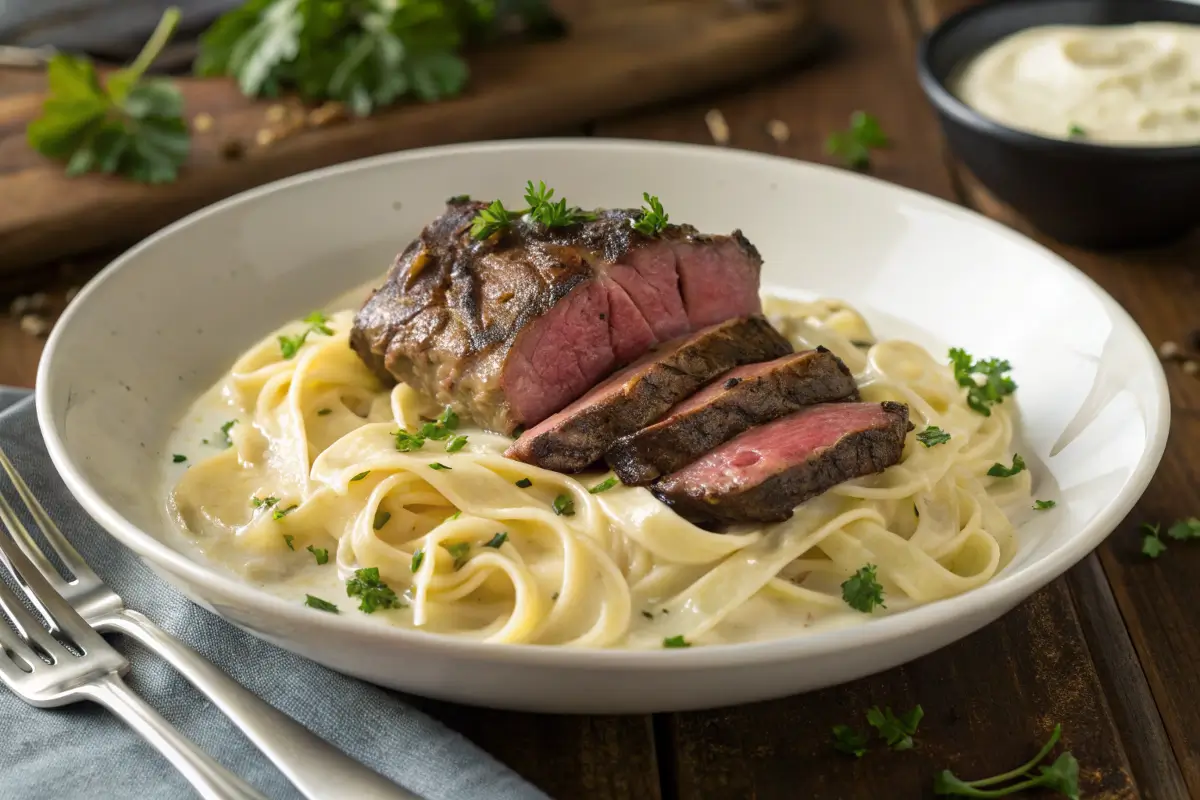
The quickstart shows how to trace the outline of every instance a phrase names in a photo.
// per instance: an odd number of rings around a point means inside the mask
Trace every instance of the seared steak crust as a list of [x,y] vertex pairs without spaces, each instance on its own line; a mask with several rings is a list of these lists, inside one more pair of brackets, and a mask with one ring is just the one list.
[[[640,213],[633,210],[600,211],[592,221],[552,230],[524,219],[484,242],[472,238],[470,224],[484,203],[452,199],[445,213],[430,223],[396,259],[383,286],[374,292],[357,314],[350,341],[357,353],[382,379],[400,379],[489,429],[505,432],[540,422],[622,364],[630,363],[655,344],[727,318],[760,312],[757,290],[760,255],[741,235],[705,236],[689,226],[671,226],[651,239],[633,230],[629,221]],[[712,279],[724,277],[733,281],[718,290]]]
[[857,388],[849,369],[830,350],[821,347],[767,362],[738,368],[719,376],[707,387],[670,410],[661,420],[615,441],[605,454],[606,461],[625,485],[643,485],[681,469],[715,447],[754,426],[766,423],[812,404],[856,398]]
[[617,437],[632,432],[653,421],[714,377],[739,365],[772,359],[791,351],[790,343],[760,315],[728,321],[702,330],[680,341],[668,343],[615,375],[572,404],[522,435],[506,452],[507,456],[561,472],[578,472],[598,460]]
[[[654,484],[654,494],[685,518],[697,524],[713,527],[736,522],[779,522],[791,517],[796,506],[847,480],[883,471],[900,460],[907,432],[911,429],[906,405],[887,401],[879,405],[858,403],[827,404],[806,409],[750,431],[725,444],[702,459]],[[788,439],[817,418],[834,412],[858,419],[848,420],[830,444],[816,448],[798,461],[772,457],[772,446]],[[866,406],[874,406],[874,413],[865,416]]]

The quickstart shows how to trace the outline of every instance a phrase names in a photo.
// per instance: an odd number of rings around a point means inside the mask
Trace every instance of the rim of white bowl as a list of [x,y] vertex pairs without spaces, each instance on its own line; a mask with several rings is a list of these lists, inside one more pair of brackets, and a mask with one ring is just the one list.
[[[845,648],[877,645],[998,607],[1011,607],[1067,571],[1103,541],[1132,509],[1153,476],[1164,452],[1170,425],[1170,403],[1166,377],[1152,345],[1130,315],[1095,282],[1057,254],[1004,225],[957,204],[866,175],[777,156],[703,145],[597,138],[580,139],[548,138],[446,145],[375,156],[308,172],[251,189],[203,208],[167,226],[120,255],[91,280],[64,312],[47,342],[36,376],[35,393],[39,425],[52,461],[69,490],[89,514],[118,541],[152,563],[162,562],[167,570],[185,575],[192,582],[211,586],[249,606],[315,632],[350,632],[381,644],[438,651],[447,657],[468,657],[477,661],[610,670],[703,670],[757,663],[776,663],[830,654]],[[52,419],[50,402],[55,380],[52,373],[56,352],[80,308],[106,282],[146,248],[212,213],[331,176],[406,162],[445,158],[470,152],[548,151],[587,153],[596,151],[706,154],[716,159],[769,162],[779,170],[814,171],[873,186],[872,191],[893,192],[905,201],[986,229],[1040,256],[1051,267],[1065,272],[1102,300],[1111,318],[1137,340],[1147,360],[1156,365],[1154,391],[1159,407],[1159,426],[1147,430],[1147,446],[1123,488],[1085,529],[1054,550],[1022,568],[968,592],[854,626],[763,641],[709,645],[686,649],[638,650],[566,647],[559,645],[489,643],[372,622],[369,618],[326,614],[287,601],[191,559],[127,520],[95,491],[74,464]]]

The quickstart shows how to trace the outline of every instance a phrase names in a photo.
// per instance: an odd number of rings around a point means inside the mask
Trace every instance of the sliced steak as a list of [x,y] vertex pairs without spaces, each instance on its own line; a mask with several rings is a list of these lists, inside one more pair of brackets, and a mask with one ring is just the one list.
[[531,427],[578,398],[618,367],[629,364],[656,345],[724,320],[761,313],[758,291],[761,257],[738,231],[729,236],[705,236],[689,226],[670,226],[651,238],[631,229],[638,210],[600,211],[589,221],[551,230],[525,218],[482,242],[470,236],[471,221],[486,204],[457,198],[397,258],[383,286],[374,292],[356,316],[350,343],[364,361],[385,380],[402,380],[488,429],[509,433],[520,426]]
[[607,462],[624,484],[645,485],[660,477],[677,471],[719,445],[754,426],[772,421],[809,405],[856,397],[856,385],[850,371],[842,361],[824,347],[786,356],[772,361],[739,367],[720,376],[700,391],[675,406],[659,421],[615,441],[605,454]]
[[911,429],[906,404],[888,403],[831,403],[812,406],[767,424],[750,429],[654,485],[653,492],[679,514],[698,524],[713,525],[738,522],[775,522],[788,519],[797,505],[847,480],[881,471],[900,460],[907,431]]
[[615,439],[649,424],[714,377],[738,365],[773,359],[792,350],[789,342],[759,315],[722,322],[667,344],[604,381],[574,403],[522,434],[505,455],[560,472],[574,472],[584,469],[601,457]]

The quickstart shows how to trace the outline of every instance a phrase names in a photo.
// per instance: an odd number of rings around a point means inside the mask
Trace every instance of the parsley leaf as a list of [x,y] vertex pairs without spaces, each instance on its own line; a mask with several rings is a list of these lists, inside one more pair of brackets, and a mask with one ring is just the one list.
[[251,498],[251,503],[254,508],[271,508],[279,502],[279,498],[273,496],[269,496],[265,498],[259,498],[255,496]]
[[182,454],[173,454],[172,459],[173,463],[181,463],[187,461],[187,456]]
[[411,570],[414,574],[419,570],[424,560],[425,553],[423,549],[419,549],[414,552],[411,561]]
[[390,512],[380,509],[375,512],[373,523],[373,529],[377,531],[384,527],[390,519],[392,515]]
[[1076,123],[1071,123],[1068,128],[1068,138],[1081,138],[1086,137],[1087,133],[1083,127]]
[[501,200],[495,200],[485,208],[480,210],[472,221],[471,236],[478,240],[485,240],[497,233],[510,227],[514,220],[522,214],[518,213],[514,214],[505,208]]
[[1172,525],[1167,531],[1167,535],[1171,538],[1180,541],[1191,539],[1200,539],[1200,519],[1193,517],[1186,520],[1182,520]]
[[850,578],[841,584],[843,600],[853,609],[866,613],[871,613],[875,607],[886,608],[883,599],[883,590],[876,578],[876,566],[868,564],[861,568]]
[[686,641],[683,635],[678,635],[676,636],[664,638],[663,643],[663,648],[684,648],[691,647],[690,643]]
[[425,443],[425,437],[419,434],[410,434],[406,429],[401,429],[393,433],[395,439],[396,449],[401,452],[409,452],[423,448]]
[[451,470],[452,468],[439,462],[433,462],[428,465],[431,469],[438,471]]
[[321,311],[311,313],[302,320],[308,326],[302,333],[294,335],[281,335],[277,337],[282,357],[286,360],[293,358],[306,341],[309,334],[319,334],[327,336],[332,336],[334,332],[328,325],[328,319]]
[[498,532],[483,546],[486,547],[498,549],[508,540],[508,532]]
[[638,218],[630,221],[633,229],[647,236],[652,236],[662,231],[667,227],[669,218],[657,196],[652,196],[647,193],[643,193],[644,205]]
[[832,727],[833,739],[833,746],[837,751],[860,759],[867,751],[868,742],[866,736],[847,725],[839,724]]
[[927,448],[948,442],[952,436],[936,426],[930,426],[916,435],[916,439]]
[[527,478],[521,478],[515,482],[515,485],[520,488],[530,488],[533,484],[531,480]]
[[337,606],[330,602],[310,594],[306,594],[305,605],[312,608],[331,613],[339,613]]
[[[1012,370],[1009,361],[992,358],[975,362],[970,354],[959,348],[951,348],[948,353],[957,383],[968,390],[967,399],[968,407],[985,416],[991,416],[990,406],[1003,402],[1004,397],[1013,394],[1018,387],[1012,379],[1005,374]],[[978,379],[983,378],[982,385]]]
[[232,446],[233,442],[229,434],[229,432],[236,423],[237,425],[237,419],[234,420],[230,420],[221,425],[219,431],[221,438],[220,442],[222,447],[226,449]]
[[332,408],[321,408],[316,412],[318,416],[324,416],[328,415],[332,413]]
[[618,482],[615,477],[610,477],[600,483],[588,489],[590,494],[598,494],[607,491],[616,486]]
[[360,481],[364,479],[370,474],[371,470],[366,470],[355,475],[351,477],[350,482],[356,482]]
[[286,533],[283,537],[285,543],[289,550],[294,551],[294,536]]
[[443,543],[442,546],[453,557],[453,568],[457,571],[465,564],[470,550],[470,543],[466,542],[460,542],[448,544]]
[[882,711],[876,706],[867,711],[867,721],[871,725],[893,750],[899,751],[911,749],[914,744],[912,739],[923,716],[923,708],[919,704],[905,714],[896,716],[889,707]]
[[825,147],[827,153],[840,158],[852,169],[865,170],[870,166],[870,153],[872,149],[885,148],[891,146],[888,137],[884,134],[877,118],[863,111],[856,111],[851,115],[849,130],[833,132],[826,140]]
[[530,218],[548,228],[564,227],[594,218],[594,215],[583,212],[577,207],[567,208],[565,197],[556,203],[551,200],[555,192],[555,189],[547,189],[545,183],[540,181],[538,186],[534,187],[533,182],[528,180],[525,193],[525,199],[529,206],[527,213]]
[[552,504],[553,509],[556,515],[563,516],[575,516],[575,508],[574,499],[570,496],[565,494],[561,494],[556,496]]
[[347,580],[346,585],[347,596],[360,598],[359,609],[365,613],[373,613],[379,609],[402,608],[404,604],[392,589],[385,583],[381,581],[378,568],[373,567],[356,570],[353,577]]
[[328,563],[329,558],[327,549],[321,548],[317,548],[313,545],[310,545],[305,549],[312,554],[317,564],[322,565]]
[[183,116],[183,99],[173,82],[162,79],[143,79],[143,75],[170,39],[180,19],[179,9],[169,7],[134,63],[109,75],[102,84],[90,59],[57,53],[48,64],[49,93],[40,116],[29,124],[26,133],[29,144],[43,155],[67,162],[66,175],[73,177],[89,172],[122,175],[144,183],[165,183],[174,181],[190,150],[189,131]]
[[[1004,797],[1033,788],[1044,788],[1058,793],[1072,800],[1079,800],[1078,776],[1079,764],[1070,752],[1064,753],[1048,766],[1037,766],[1046,758],[1061,736],[1061,725],[1056,725],[1048,741],[1030,761],[1008,772],[987,778],[968,781],[959,778],[948,770],[943,770],[934,777],[934,794],[978,798],[997,798]],[[1037,775],[1032,774],[1035,767],[1040,770]],[[1007,786],[996,786],[1010,781]]]
[[454,453],[463,449],[467,443],[468,437],[464,435],[458,435],[449,441],[444,450],[449,453]]
[[1167,549],[1166,545],[1161,541],[1161,526],[1157,524],[1143,523],[1139,528],[1143,535],[1141,551],[1143,554],[1151,558],[1156,558]]
[[1034,510],[1048,510],[1054,508],[1056,505],[1056,501],[1052,500],[1035,500],[1033,507]]
[[1014,454],[1012,466],[1007,467],[1000,463],[994,463],[992,467],[988,469],[987,475],[991,477],[1006,478],[1013,477],[1026,469],[1026,465],[1019,454]]
[[276,508],[272,513],[273,519],[277,521],[282,519],[289,514],[297,509],[299,506],[294,504],[285,509]]

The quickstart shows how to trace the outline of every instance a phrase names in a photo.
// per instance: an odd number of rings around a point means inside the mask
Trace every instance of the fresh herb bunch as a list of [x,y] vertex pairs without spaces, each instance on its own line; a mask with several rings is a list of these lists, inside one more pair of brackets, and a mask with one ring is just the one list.
[[109,75],[102,84],[90,59],[59,53],[48,64],[49,95],[44,104],[42,114],[27,127],[27,140],[34,149],[51,158],[67,161],[66,174],[71,177],[90,172],[121,175],[146,183],[164,183],[174,181],[191,148],[187,124],[183,119],[183,101],[180,92],[170,80],[142,78],[171,37],[181,17],[178,8],[169,8],[134,63]]
[[195,70],[201,76],[233,76],[247,96],[276,96],[286,90],[296,90],[306,101],[342,100],[355,113],[362,117],[411,95],[428,102],[459,94],[467,83],[468,67],[458,54],[466,43],[492,37],[497,31],[521,27],[548,33],[556,24],[545,0],[346,0],[332,3],[315,0],[251,0],[224,15],[202,36]]

